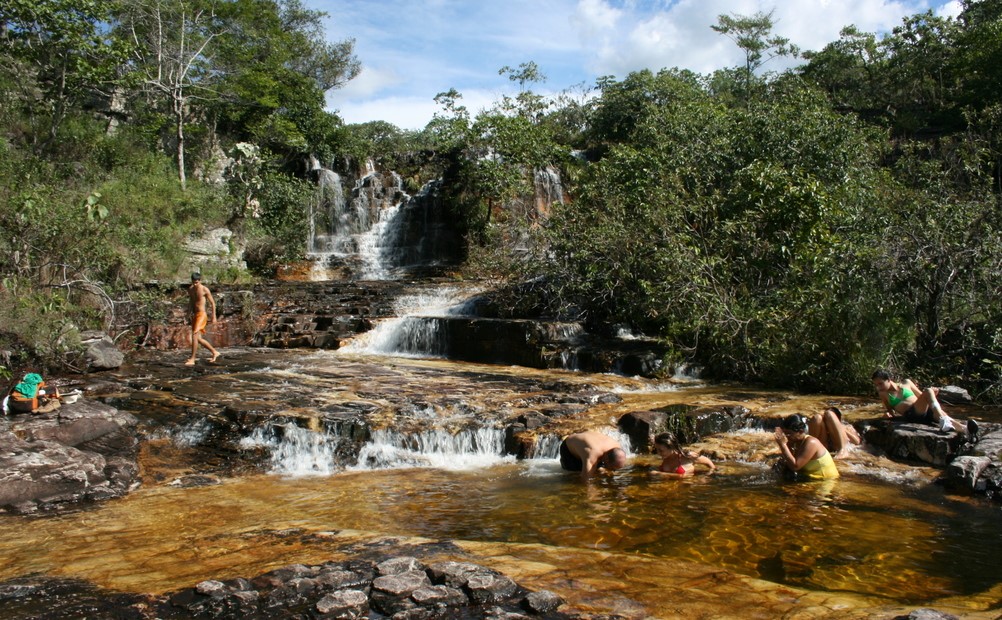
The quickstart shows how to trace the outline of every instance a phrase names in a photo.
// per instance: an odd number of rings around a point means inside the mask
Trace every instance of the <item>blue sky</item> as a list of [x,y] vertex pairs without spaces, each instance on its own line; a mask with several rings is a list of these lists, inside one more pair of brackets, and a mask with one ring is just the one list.
[[[363,67],[359,77],[328,94],[328,106],[351,124],[383,119],[405,129],[422,129],[439,108],[433,101],[435,95],[455,87],[463,96],[462,102],[474,114],[506,94],[517,92],[517,87],[497,71],[533,60],[548,79],[532,88],[539,94],[553,94],[580,84],[592,85],[599,76],[625,77],[630,71],[679,67],[702,73],[743,63],[743,55],[730,40],[710,29],[720,14],[746,15],[774,10],[774,33],[786,37],[805,50],[817,50],[838,37],[842,27],[853,24],[867,32],[886,32],[900,23],[903,17],[931,9],[940,15],[959,15],[959,0],[705,0],[304,0],[308,7],[329,13],[326,23],[328,40],[356,39],[355,51]],[[786,68],[776,60],[764,67],[769,71]]]

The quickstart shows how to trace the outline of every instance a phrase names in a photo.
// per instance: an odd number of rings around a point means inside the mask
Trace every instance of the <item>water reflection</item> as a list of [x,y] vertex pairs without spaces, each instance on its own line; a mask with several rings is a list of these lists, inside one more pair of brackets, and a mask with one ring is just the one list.
[[208,488],[146,490],[86,514],[33,522],[28,528],[14,519],[3,522],[0,552],[7,560],[2,577],[38,572],[83,576],[120,587],[142,573],[149,582],[209,576],[205,572],[269,560],[267,550],[247,554],[241,533],[299,527],[312,533],[341,528],[428,538],[533,543],[693,561],[811,590],[846,591],[913,603],[976,593],[1002,581],[997,559],[1002,548],[996,537],[982,535],[998,529],[1000,517],[902,486],[846,477],[831,485],[762,483],[762,472],[756,467],[724,464],[720,474],[668,481],[651,477],[640,467],[584,485],[552,462],[503,464],[480,471],[405,469],[347,473],[328,478],[253,477]]

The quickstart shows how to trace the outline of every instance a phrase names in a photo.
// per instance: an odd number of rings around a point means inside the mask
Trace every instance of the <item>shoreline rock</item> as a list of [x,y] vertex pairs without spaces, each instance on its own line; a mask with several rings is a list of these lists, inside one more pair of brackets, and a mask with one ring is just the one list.
[[50,413],[7,416],[0,423],[0,513],[29,514],[40,512],[58,512],[88,501],[99,501],[124,495],[139,486],[138,466],[136,460],[138,441],[135,416],[98,402],[84,400],[65,405]]

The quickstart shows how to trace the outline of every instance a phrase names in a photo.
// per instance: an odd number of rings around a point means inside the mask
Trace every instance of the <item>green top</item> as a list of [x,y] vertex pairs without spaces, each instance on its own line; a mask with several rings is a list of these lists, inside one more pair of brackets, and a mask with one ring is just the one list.
[[43,378],[38,373],[27,373],[22,381],[16,385],[14,389],[25,397],[28,398],[33,398],[36,396],[39,386],[43,382]]
[[901,394],[903,395],[900,397],[888,391],[888,400],[892,408],[897,406],[897,405],[914,396],[914,393],[910,389],[906,387],[902,387]]

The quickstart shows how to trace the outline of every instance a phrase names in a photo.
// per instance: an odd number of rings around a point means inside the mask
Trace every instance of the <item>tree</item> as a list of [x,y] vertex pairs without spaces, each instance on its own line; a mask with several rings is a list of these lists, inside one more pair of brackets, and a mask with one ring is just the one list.
[[[0,15],[0,50],[13,63],[21,64],[24,68],[16,82],[22,89],[22,101],[30,115],[35,116],[37,110],[44,109],[48,124],[45,140],[40,146],[53,143],[68,110],[80,105],[96,93],[108,99],[128,52],[127,42],[117,37],[107,28],[119,3],[114,0],[7,0]],[[34,95],[31,90],[35,84],[40,88],[40,96]]]
[[745,93],[746,99],[751,96],[755,72],[764,64],[778,56],[791,56],[796,57],[799,53],[799,47],[789,44],[789,39],[778,36],[770,36],[774,24],[772,11],[768,13],[757,12],[751,16],[719,14],[717,25],[710,26],[713,30],[730,38],[745,54],[745,64],[743,70],[745,81]]
[[887,53],[874,34],[861,32],[854,25],[842,29],[839,40],[830,43],[818,52],[804,52],[803,56],[808,62],[797,70],[800,75],[824,89],[832,99],[833,104],[837,109],[853,112],[874,119],[886,114],[886,76],[885,69]]
[[173,121],[173,135],[178,176],[182,188],[186,188],[185,153],[185,126],[195,100],[215,98],[214,82],[217,77],[212,70],[210,54],[213,46],[226,31],[225,26],[217,20],[213,3],[204,6],[199,0],[180,0],[169,2],[161,0],[138,0],[128,4],[122,19],[123,26],[134,42],[134,58],[142,85],[151,101],[162,104]]
[[207,112],[218,125],[217,129],[240,139],[254,142],[289,159],[300,159],[305,153],[323,154],[338,137],[341,122],[325,111],[325,91],[340,86],[357,75],[360,66],[353,53],[353,40],[329,43],[323,39],[323,12],[304,9],[299,0],[288,0],[278,3],[267,0],[236,0],[218,5],[218,18],[227,25],[227,33],[216,43],[212,69],[218,77],[215,89],[218,95]]

